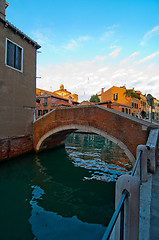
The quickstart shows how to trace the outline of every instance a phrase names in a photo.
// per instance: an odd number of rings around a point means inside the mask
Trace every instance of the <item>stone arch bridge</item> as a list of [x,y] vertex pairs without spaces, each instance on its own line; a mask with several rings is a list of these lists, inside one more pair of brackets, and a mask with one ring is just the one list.
[[136,149],[138,145],[145,145],[148,139],[149,131],[153,128],[158,128],[153,124],[148,122],[123,113],[119,112],[115,110],[95,105],[88,105],[88,106],[64,107],[57,108],[46,114],[34,122],[33,131],[33,142],[34,148],[37,152],[42,149],[57,146],[63,143],[68,135],[74,131],[79,130],[85,132],[91,132],[102,136],[110,140],[119,146],[126,154],[130,160],[130,161],[134,162],[136,157]]

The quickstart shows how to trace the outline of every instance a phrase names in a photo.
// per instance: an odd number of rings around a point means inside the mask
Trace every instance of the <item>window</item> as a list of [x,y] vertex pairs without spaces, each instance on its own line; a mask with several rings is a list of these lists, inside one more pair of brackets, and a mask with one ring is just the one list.
[[128,114],[128,108],[126,108],[126,114]]
[[46,98],[44,98],[44,105],[47,106],[48,104],[48,99]]
[[38,110],[38,116],[42,116],[42,110]]
[[114,101],[115,100],[118,100],[118,93],[115,93],[113,96]]
[[131,109],[129,109],[129,114],[131,114]]
[[135,108],[138,109],[138,105],[139,104],[135,103]]
[[132,109],[134,107],[134,103],[132,101]]
[[122,112],[124,113],[124,108],[122,108]]
[[23,49],[19,46],[11,41],[7,39],[6,42],[6,63],[5,61],[6,65],[7,65],[11,67],[20,71],[22,71],[22,61]]

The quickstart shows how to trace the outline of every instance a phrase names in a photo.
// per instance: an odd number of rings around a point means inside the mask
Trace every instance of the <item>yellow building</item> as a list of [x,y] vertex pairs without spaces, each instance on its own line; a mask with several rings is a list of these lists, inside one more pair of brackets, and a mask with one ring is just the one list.
[[72,101],[77,102],[78,102],[78,95],[76,94],[70,94],[72,93],[66,90],[68,89],[65,89],[63,84],[61,84],[60,87],[60,89],[53,92],[53,93],[57,94],[62,97],[67,99],[72,98]]
[[98,95],[100,99],[101,102],[111,101],[111,108],[124,113],[133,115],[134,116],[139,116],[141,115],[145,117],[146,115],[146,109],[147,105],[146,98],[144,95],[142,95],[140,91],[136,91],[133,89],[126,89],[126,87],[125,86],[121,87],[112,86],[111,88],[104,92],[104,89],[102,89],[101,94]]

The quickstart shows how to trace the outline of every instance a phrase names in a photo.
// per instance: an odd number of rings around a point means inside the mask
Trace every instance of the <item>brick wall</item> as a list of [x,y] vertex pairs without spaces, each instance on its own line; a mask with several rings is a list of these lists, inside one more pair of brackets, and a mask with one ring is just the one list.
[[6,159],[20,155],[28,152],[32,150],[33,148],[33,136],[31,135],[27,135],[29,136],[10,137],[12,138],[2,139],[0,139],[0,161],[2,161]]
[[[90,127],[101,130],[105,132],[116,139],[117,139],[125,145],[135,157],[136,153],[136,149],[138,145],[142,144],[146,144],[147,138],[149,133],[149,129],[154,126],[147,122],[125,114],[118,112],[114,110],[102,107],[92,105],[89,106],[84,106],[68,108],[60,108],[53,111],[47,114],[35,122],[34,123],[34,133],[33,135],[34,149],[38,150],[37,146],[43,137],[44,136],[49,137],[48,133],[50,132],[52,135],[52,130],[60,128],[61,134],[63,130],[66,130],[64,126],[72,125],[77,124],[75,125]],[[43,139],[44,141],[47,139]]]

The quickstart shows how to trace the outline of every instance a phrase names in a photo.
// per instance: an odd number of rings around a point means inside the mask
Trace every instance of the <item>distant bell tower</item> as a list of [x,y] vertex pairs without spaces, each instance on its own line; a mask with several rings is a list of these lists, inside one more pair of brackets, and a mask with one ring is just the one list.
[[62,83],[60,86],[60,90],[64,90],[64,85]]

